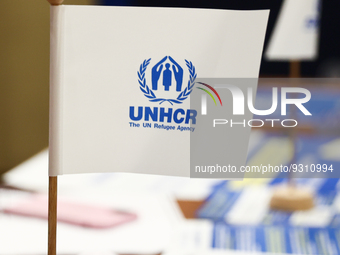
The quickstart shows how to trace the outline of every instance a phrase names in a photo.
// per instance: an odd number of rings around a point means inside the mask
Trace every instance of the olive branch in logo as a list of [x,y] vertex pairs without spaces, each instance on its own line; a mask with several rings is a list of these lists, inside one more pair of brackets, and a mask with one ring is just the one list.
[[140,87],[140,88],[144,95],[146,97],[152,102],[158,102],[161,104],[164,102],[169,102],[172,106],[173,104],[174,103],[181,104],[190,95],[193,89],[197,75],[195,72],[195,68],[192,63],[190,60],[190,62],[186,60],[185,61],[189,71],[190,75],[190,76],[187,87],[180,93],[176,99],[157,98],[153,91],[152,91],[146,83],[145,74],[145,72],[151,60],[151,57],[150,59],[144,60],[140,67],[139,71],[137,72],[138,76],[138,80]]

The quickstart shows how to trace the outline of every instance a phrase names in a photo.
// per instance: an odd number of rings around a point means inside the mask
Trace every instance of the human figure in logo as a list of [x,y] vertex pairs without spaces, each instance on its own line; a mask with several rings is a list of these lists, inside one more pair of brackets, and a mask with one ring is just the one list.
[[[182,90],[183,74],[183,70],[179,64],[170,56],[169,57],[170,61],[175,65],[172,65],[172,70],[173,68],[174,75],[176,82],[176,91],[178,91],[178,92]],[[177,67],[177,71],[176,69]]]
[[152,90],[157,90],[158,88],[158,82],[161,72],[163,68],[163,67],[162,63],[167,60],[167,56],[166,56],[156,64],[152,69]]
[[167,63],[165,65],[166,68],[163,72],[163,84],[165,91],[169,91],[169,87],[171,86],[172,73],[170,69],[170,65],[171,64]]

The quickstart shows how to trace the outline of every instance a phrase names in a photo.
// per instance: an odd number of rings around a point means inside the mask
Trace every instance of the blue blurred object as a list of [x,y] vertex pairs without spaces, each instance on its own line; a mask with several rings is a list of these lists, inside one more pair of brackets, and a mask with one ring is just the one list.
[[[212,193],[207,200],[197,212],[197,217],[214,220],[214,227],[212,241],[212,248],[224,249],[248,252],[265,252],[285,254],[340,254],[340,216],[339,212],[336,208],[336,203],[339,179],[297,179],[295,184],[300,185],[314,187],[316,195],[315,200],[315,208],[319,208],[324,211],[325,207],[334,212],[331,217],[328,225],[323,227],[296,225],[292,219],[295,213],[279,211],[268,210],[259,224],[252,225],[228,223],[226,215],[233,209],[244,189],[235,190],[231,188],[228,182],[222,182],[216,186]],[[266,185],[270,186],[278,184],[277,179],[273,179],[274,180]],[[250,215],[254,212],[250,210],[246,212]],[[318,217],[328,217],[321,213]]]
[[222,222],[220,222],[215,224],[213,236],[213,247],[219,249],[224,249],[251,252],[268,252],[271,254],[340,254],[339,243],[339,236],[340,232],[338,229],[322,228],[304,228],[298,227],[290,228],[282,226],[229,226]]

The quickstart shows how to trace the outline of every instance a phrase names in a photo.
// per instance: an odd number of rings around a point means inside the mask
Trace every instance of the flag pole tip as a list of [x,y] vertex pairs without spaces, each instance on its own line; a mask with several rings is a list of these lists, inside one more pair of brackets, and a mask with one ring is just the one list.
[[61,5],[64,0],[46,0],[52,5]]

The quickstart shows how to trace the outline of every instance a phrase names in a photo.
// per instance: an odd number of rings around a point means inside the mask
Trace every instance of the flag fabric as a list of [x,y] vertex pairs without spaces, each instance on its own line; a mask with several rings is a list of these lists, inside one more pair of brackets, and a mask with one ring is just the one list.
[[169,8],[149,8],[93,6],[61,6],[51,6],[51,63],[50,86],[50,124],[49,175],[54,176],[63,174],[105,172],[126,172],[183,176],[189,176],[190,144],[190,134],[195,116],[190,107],[190,96],[196,77],[247,78],[254,78],[258,77],[264,39],[269,11],[239,11]]
[[321,0],[285,0],[282,7],[272,35],[269,42],[265,55],[268,60],[313,60],[317,58],[318,52],[319,26]]

